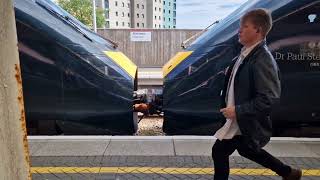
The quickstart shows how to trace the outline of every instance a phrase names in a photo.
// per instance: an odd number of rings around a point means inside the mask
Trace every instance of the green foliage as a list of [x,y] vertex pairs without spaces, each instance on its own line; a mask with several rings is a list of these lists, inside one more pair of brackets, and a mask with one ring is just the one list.
[[[92,28],[93,26],[93,12],[92,1],[90,0],[57,0],[58,4],[65,10],[75,17],[84,24]],[[105,22],[104,10],[100,8],[96,8],[96,16],[97,28],[101,28],[104,26]]]

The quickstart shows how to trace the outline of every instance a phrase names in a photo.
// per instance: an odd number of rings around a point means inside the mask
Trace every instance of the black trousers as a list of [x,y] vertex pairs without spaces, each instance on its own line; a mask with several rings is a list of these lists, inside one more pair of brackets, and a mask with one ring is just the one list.
[[270,169],[276,173],[281,176],[285,176],[289,175],[291,171],[291,167],[282,163],[281,161],[274,157],[263,149],[253,149],[247,146],[244,142],[242,136],[236,136],[232,139],[219,141],[218,138],[212,148],[212,156],[214,163],[214,180],[227,180],[230,172],[229,165],[229,156],[237,149],[239,154],[244,157],[253,161],[265,167]]

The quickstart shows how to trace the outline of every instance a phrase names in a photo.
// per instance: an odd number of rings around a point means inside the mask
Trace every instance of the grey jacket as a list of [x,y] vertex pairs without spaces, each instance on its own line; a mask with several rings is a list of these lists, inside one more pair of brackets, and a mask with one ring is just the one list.
[[[251,148],[261,148],[268,143],[272,134],[272,123],[270,117],[271,110],[274,105],[279,102],[281,91],[281,87],[279,73],[279,69],[276,62],[267,47],[265,41],[263,41],[257,45],[243,61],[238,70],[235,76],[234,85],[234,93],[236,109],[236,115],[239,127],[245,141]],[[225,98],[228,83],[235,61],[233,61],[228,70],[226,75],[222,97],[223,100],[222,107],[226,107]]]

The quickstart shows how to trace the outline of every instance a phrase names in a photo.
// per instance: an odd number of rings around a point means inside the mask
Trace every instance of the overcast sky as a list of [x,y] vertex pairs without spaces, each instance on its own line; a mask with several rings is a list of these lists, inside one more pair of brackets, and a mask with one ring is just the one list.
[[202,29],[213,23],[214,21],[222,19],[232,12],[245,2],[248,0],[177,0],[177,29]]

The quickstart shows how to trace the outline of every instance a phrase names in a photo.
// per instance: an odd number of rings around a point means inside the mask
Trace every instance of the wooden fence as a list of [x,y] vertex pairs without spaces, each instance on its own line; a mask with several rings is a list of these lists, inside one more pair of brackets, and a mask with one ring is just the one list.
[[[161,67],[172,57],[178,52],[182,50],[181,43],[195,34],[202,30],[168,29],[105,29],[98,29],[98,33],[103,36],[116,42],[119,46],[118,48],[127,56],[139,67]],[[133,37],[133,33],[137,32],[143,32],[144,37],[141,38],[147,38],[147,41],[135,41],[137,37]],[[148,39],[148,35],[150,37],[151,33],[151,39]]]

